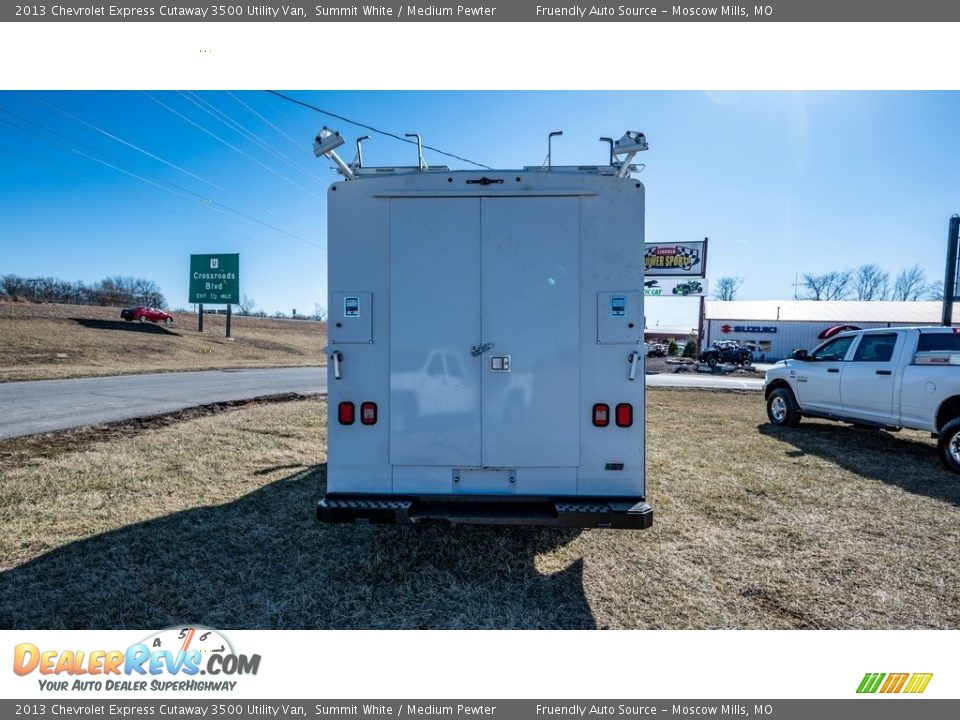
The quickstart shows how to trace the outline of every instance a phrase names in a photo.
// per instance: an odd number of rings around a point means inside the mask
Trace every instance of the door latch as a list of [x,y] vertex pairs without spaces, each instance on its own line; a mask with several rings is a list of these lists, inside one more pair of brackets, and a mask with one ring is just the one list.
[[338,351],[332,354],[331,358],[333,361],[334,376],[336,380],[340,380],[340,364],[343,359],[342,353]]
[[635,381],[636,377],[638,362],[641,357],[640,353],[636,352],[631,352],[628,357],[628,361],[630,364],[629,381]]
[[479,356],[495,347],[495,342],[489,342],[487,343],[473,345],[471,349],[471,353],[473,357]]

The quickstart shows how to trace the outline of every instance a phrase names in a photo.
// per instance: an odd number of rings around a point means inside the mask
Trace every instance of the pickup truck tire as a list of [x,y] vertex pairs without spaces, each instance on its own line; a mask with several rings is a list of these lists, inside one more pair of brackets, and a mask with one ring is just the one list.
[[943,465],[949,470],[955,473],[960,473],[960,418],[957,418],[945,424],[940,430],[938,436],[938,454]]
[[[798,404],[792,391],[786,388],[780,388],[773,391],[767,399],[767,414],[771,423],[778,426],[789,427],[795,427],[799,424],[802,417]],[[957,432],[960,433],[960,425]]]
[[716,367],[718,363],[718,359],[715,357],[709,357],[707,360],[707,365],[711,368],[712,368]]

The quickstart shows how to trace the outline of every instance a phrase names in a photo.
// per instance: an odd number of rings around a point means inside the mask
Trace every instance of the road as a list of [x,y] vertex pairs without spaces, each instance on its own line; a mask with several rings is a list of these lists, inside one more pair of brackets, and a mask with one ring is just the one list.
[[762,391],[764,379],[732,376],[716,375],[701,373],[659,373],[646,376],[646,387],[665,388],[696,388],[719,389],[753,391]]
[[[286,393],[326,394],[326,370],[322,367],[166,373],[76,379],[0,383],[0,439],[4,439],[156,415],[211,403],[240,400]],[[713,388],[760,391],[762,379],[707,375],[702,373],[663,373],[645,376],[647,387]]]
[[24,382],[0,383],[0,439],[9,438],[161,414],[216,402],[232,401],[285,393],[326,393],[326,370],[322,367],[167,373]]

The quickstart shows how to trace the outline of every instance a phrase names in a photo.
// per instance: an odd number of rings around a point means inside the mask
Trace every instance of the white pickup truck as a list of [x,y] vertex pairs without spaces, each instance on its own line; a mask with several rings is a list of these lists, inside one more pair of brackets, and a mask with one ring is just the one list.
[[780,361],[767,371],[764,390],[769,420],[775,425],[793,427],[805,416],[849,422],[855,425],[893,430],[904,428],[928,431],[938,437],[938,450],[941,461],[951,471],[960,473],[960,328],[924,327],[920,328],[886,328],[840,333],[809,352],[802,350],[795,351],[791,359]]

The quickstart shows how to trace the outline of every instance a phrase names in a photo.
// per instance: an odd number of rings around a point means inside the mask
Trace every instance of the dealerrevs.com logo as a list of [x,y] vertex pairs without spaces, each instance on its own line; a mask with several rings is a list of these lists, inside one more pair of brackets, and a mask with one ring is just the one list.
[[871,694],[875,693],[888,694],[919,694],[924,692],[933,677],[933,673],[871,673],[867,672],[864,676],[856,690],[857,694]]
[[233,691],[238,683],[234,677],[257,674],[261,659],[259,654],[237,654],[228,640],[216,630],[199,627],[175,627],[157,633],[122,650],[46,649],[30,643],[22,643],[15,646],[13,669],[15,674],[24,677],[36,674],[40,689],[47,691],[88,691],[141,692],[147,690],[176,691]]

